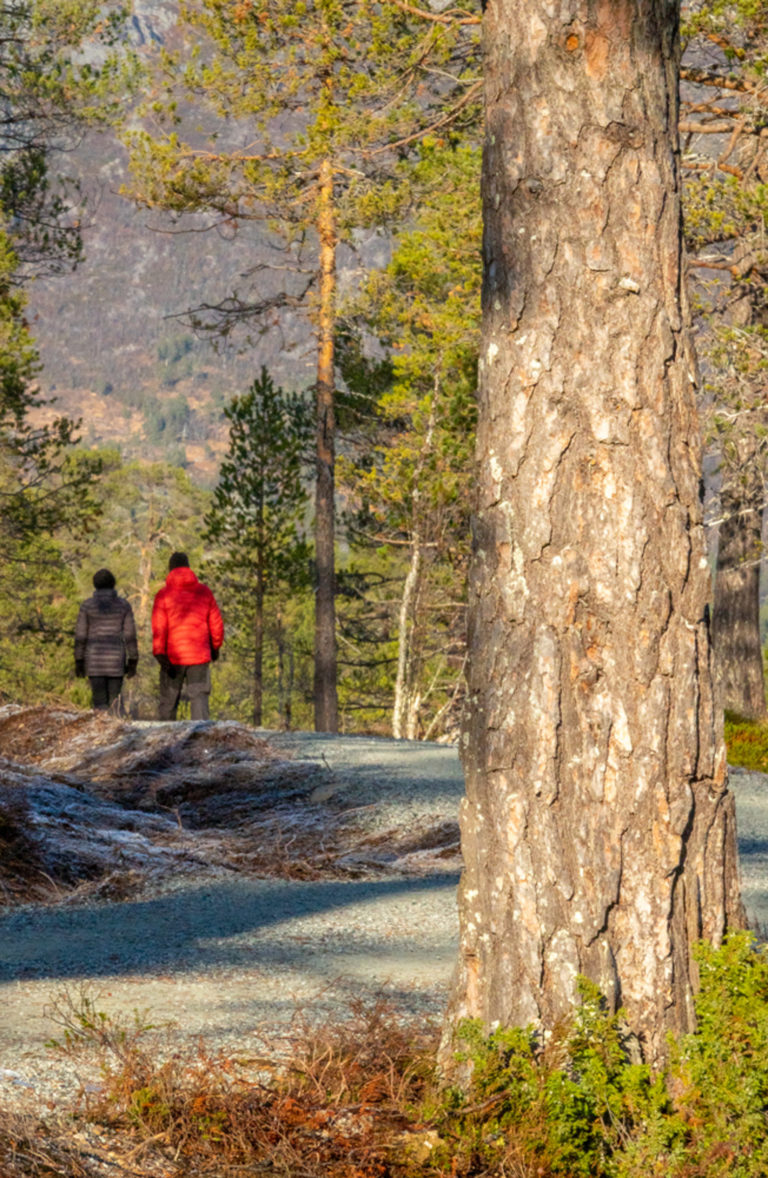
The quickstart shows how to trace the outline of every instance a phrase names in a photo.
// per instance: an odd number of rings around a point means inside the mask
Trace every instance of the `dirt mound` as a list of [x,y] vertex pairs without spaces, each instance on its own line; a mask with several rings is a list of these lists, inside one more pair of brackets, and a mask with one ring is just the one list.
[[239,723],[131,724],[99,712],[78,712],[40,708],[0,710],[0,755],[26,765],[36,765],[69,784],[80,784],[91,792],[129,808],[176,813],[184,824],[198,827],[232,823],[235,810],[269,807],[307,792],[317,785],[316,775],[325,772],[321,766],[298,765],[275,752],[266,741]]
[[42,707],[26,708],[10,705],[0,708],[0,756],[26,764],[43,764],[59,758],[66,762],[71,754],[95,745],[100,746],[123,731],[126,725],[105,712],[80,712]]
[[0,707],[0,806],[0,905],[40,899],[64,901],[131,897],[174,876],[193,875],[196,879],[233,872],[266,878],[315,879],[442,871],[459,863],[458,825],[454,821],[420,825],[383,823],[379,803],[361,803],[356,775],[338,781],[328,766],[317,761],[295,760],[246,727],[233,722],[129,723],[105,714],[62,709]]
[[59,709],[5,707],[0,712],[0,904],[40,899],[126,895],[167,874],[243,871],[264,875],[307,874],[301,853],[285,857],[287,832],[298,825],[308,855],[317,842],[315,823],[293,813],[296,803],[309,796],[327,770],[313,763],[290,761],[242,725],[231,723],[140,725],[123,722],[107,714]]
[[25,900],[44,898],[50,887],[44,877],[44,863],[34,839],[29,835],[30,817],[26,798],[17,790],[0,785],[0,903],[8,904]]

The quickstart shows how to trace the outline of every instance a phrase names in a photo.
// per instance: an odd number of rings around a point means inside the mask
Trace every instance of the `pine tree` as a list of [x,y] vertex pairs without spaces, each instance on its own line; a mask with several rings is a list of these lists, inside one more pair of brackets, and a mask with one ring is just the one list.
[[[140,203],[181,213],[206,211],[231,229],[242,219],[262,219],[287,247],[286,268],[295,270],[292,281],[251,301],[237,294],[210,311],[221,327],[286,306],[302,305],[310,309],[317,343],[315,553],[317,573],[315,643],[315,725],[320,731],[338,728],[335,615],[335,397],[334,334],[336,325],[337,253],[341,243],[353,244],[357,227],[386,221],[398,203],[395,166],[400,156],[430,129],[463,117],[475,117],[479,83],[473,75],[469,32],[479,19],[471,13],[444,15],[397,2],[366,0],[195,0],[180,6],[181,29],[197,42],[190,58],[165,54],[161,63],[165,89],[151,105],[152,129],[130,137],[135,181],[134,196]],[[217,119],[215,132],[204,142],[197,127],[201,107]],[[182,104],[192,104],[194,130],[180,134]]]
[[585,5],[569,0],[554,9],[542,0],[492,0],[484,17],[486,135],[483,170],[484,266],[476,511],[470,580],[468,709],[461,745],[468,791],[461,813],[464,872],[460,893],[460,948],[450,1020],[477,1017],[487,1026],[537,1024],[552,1032],[573,1009],[580,973],[595,983],[611,1006],[621,1006],[649,1061],[664,1059],[667,1031],[691,1026],[696,969],[691,947],[703,936],[715,943],[743,917],[739,899],[733,800],[728,791],[721,718],[716,711],[706,610],[709,585],[700,496],[701,463],[680,234],[677,98],[679,58],[678,6],[665,0]]
[[235,398],[224,412],[230,424],[229,448],[221,468],[211,507],[205,518],[206,540],[217,546],[218,555],[209,562],[223,585],[229,601],[236,604],[237,616],[250,618],[253,680],[253,724],[262,724],[265,604],[269,596],[306,579],[310,553],[302,532],[308,497],[303,478],[312,425],[307,405],[300,395],[287,393],[275,385],[264,367],[247,394]]
[[760,573],[763,555],[763,523],[768,495],[768,409],[763,384],[768,366],[768,329],[754,322],[745,327],[726,326],[720,323],[714,330],[706,352],[714,370],[706,388],[712,399],[704,412],[710,443],[717,453],[720,476],[718,542],[712,624],[718,678],[724,707],[739,714],[759,721],[767,716],[760,625]]
[[737,0],[726,5],[720,0],[707,0],[688,14],[685,31],[689,39],[689,55],[697,64],[682,68],[685,103],[680,124],[685,136],[685,226],[691,256],[690,265],[704,316],[698,344],[704,372],[700,402],[705,431],[718,465],[718,542],[713,619],[717,674],[725,706],[749,717],[764,717],[766,710],[759,618],[759,592],[763,521],[768,489],[768,405],[764,391],[766,356],[766,286],[768,255],[764,243],[768,212],[765,188],[768,166],[762,139],[768,7],[763,0]]
[[0,140],[0,204],[23,275],[60,273],[81,260],[80,191],[50,172],[52,154],[69,151],[78,144],[86,127],[108,123],[116,117],[136,80],[133,56],[119,44],[125,15],[124,5],[93,0],[4,0],[0,7],[0,105],[3,113]]
[[[120,15],[114,6],[83,0],[9,0],[0,6],[0,103],[3,113],[0,146],[0,564],[8,565],[17,546],[55,530],[76,512],[84,519],[93,505],[88,495],[95,468],[83,460],[73,464],[67,455],[76,435],[76,424],[61,416],[45,426],[31,419],[42,403],[36,383],[39,367],[36,348],[24,316],[26,301],[23,284],[33,274],[56,272],[80,260],[80,228],[63,191],[50,179],[50,155],[74,144],[86,125],[111,118],[116,106],[115,90],[129,84],[130,72],[110,50],[120,27]],[[87,43],[103,52],[99,66],[86,62],[80,52]]]

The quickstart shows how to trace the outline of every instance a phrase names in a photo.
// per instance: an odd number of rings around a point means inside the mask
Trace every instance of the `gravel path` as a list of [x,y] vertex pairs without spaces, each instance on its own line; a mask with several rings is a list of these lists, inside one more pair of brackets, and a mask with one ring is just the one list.
[[[77,1088],[77,1067],[44,1049],[44,1041],[58,1032],[46,1011],[65,988],[73,994],[84,984],[98,995],[98,1008],[109,1013],[149,1011],[154,1022],[176,1021],[180,1039],[202,1039],[207,1045],[263,1055],[298,1017],[325,1018],[343,1014],[352,998],[374,998],[383,992],[403,1014],[440,1013],[457,949],[456,873],[418,877],[309,881],[226,878],[191,887],[188,881],[165,884],[159,893],[129,901],[73,907],[25,907],[0,917],[0,1102],[17,1104],[43,1097],[54,1105],[68,1102]],[[380,829],[424,829],[455,818],[464,785],[455,747],[356,737],[345,738],[295,734],[268,734],[271,743],[302,758],[323,761],[331,770],[318,787],[324,795],[353,790],[356,805],[374,807]]]
[[749,922],[764,938],[768,932],[768,775],[748,772],[738,769],[730,769],[730,786],[736,800],[739,851],[742,873],[742,894]]
[[[109,1012],[149,1011],[154,1021],[175,1020],[179,1038],[200,1038],[210,1046],[262,1054],[289,1032],[291,1021],[302,1014],[322,1019],[343,1014],[353,997],[374,998],[382,992],[405,1014],[439,1013],[445,1000],[456,949],[455,873],[416,877],[309,881],[226,878],[191,887],[188,881],[166,883],[159,893],[120,903],[18,909],[0,918],[0,1102],[18,1104],[44,1097],[53,1107],[71,1100],[77,1080],[71,1063],[47,1052],[43,1042],[58,1030],[45,1012],[57,995],[85,984],[99,994],[98,1007]],[[398,827],[416,830],[455,818],[463,787],[456,747],[356,737],[344,737],[269,733],[270,742],[303,758],[322,760],[332,770],[319,787],[327,793],[355,790],[356,805],[374,807],[382,830]],[[763,776],[735,771],[731,781],[737,799],[745,899],[751,919],[762,927],[768,923],[768,782]]]

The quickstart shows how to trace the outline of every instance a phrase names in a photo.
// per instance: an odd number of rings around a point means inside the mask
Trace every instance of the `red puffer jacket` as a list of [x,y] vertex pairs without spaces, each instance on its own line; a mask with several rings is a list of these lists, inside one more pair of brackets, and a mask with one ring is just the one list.
[[169,571],[164,587],[155,596],[152,615],[153,655],[166,654],[172,664],[183,666],[200,665],[211,661],[212,650],[218,650],[223,641],[224,631],[222,617],[212,591],[199,581],[191,568],[181,567]]

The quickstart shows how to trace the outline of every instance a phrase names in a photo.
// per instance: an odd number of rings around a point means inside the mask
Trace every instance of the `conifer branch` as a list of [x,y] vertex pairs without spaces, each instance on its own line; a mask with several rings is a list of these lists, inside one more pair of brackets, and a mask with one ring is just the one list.
[[471,85],[467,91],[451,110],[444,115],[427,126],[411,134],[400,139],[376,148],[368,149],[360,149],[359,153],[369,158],[407,146],[422,139],[426,136],[454,122],[462,110],[481,92],[483,83],[479,80]]

